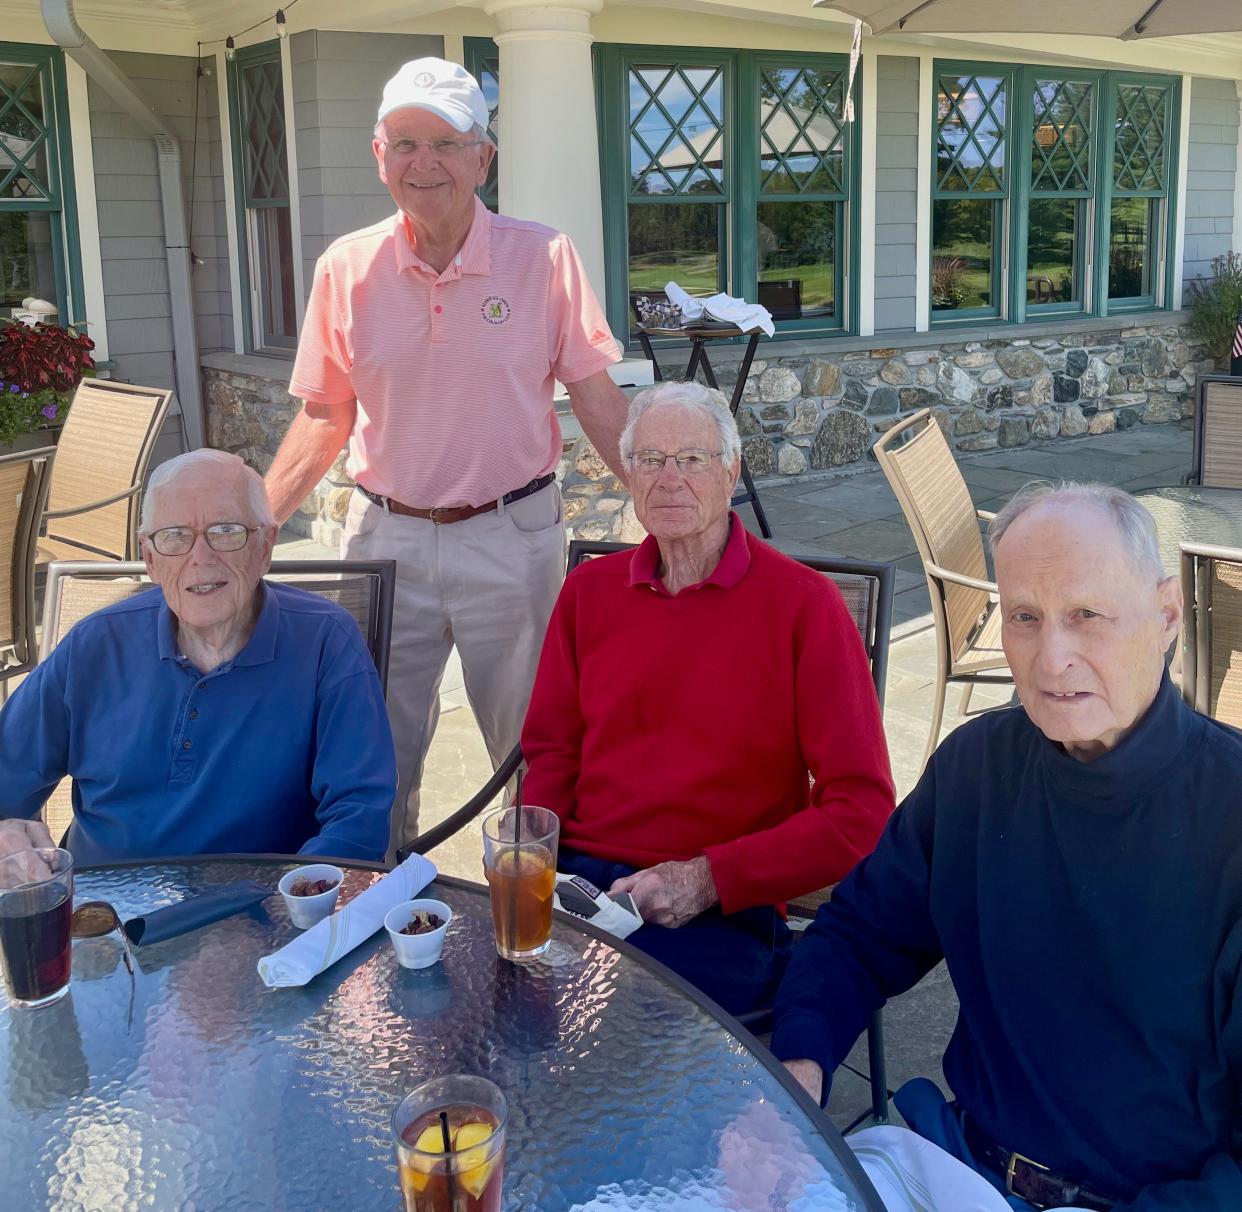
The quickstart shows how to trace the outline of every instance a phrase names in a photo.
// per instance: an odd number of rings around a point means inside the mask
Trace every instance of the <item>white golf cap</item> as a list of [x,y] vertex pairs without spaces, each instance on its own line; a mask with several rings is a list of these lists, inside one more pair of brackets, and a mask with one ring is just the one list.
[[382,121],[389,114],[400,109],[414,107],[426,110],[438,116],[458,131],[465,132],[477,124],[486,130],[489,116],[486,102],[476,79],[460,65],[436,57],[426,57],[405,63],[384,87],[377,120]]

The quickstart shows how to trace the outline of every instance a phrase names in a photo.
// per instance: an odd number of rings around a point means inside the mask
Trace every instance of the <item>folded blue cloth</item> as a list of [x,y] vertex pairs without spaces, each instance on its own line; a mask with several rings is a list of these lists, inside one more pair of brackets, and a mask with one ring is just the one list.
[[239,881],[203,894],[194,896],[146,915],[132,918],[122,924],[126,934],[133,945],[146,945],[160,942],[209,924],[248,908],[272,894],[273,890],[252,881]]

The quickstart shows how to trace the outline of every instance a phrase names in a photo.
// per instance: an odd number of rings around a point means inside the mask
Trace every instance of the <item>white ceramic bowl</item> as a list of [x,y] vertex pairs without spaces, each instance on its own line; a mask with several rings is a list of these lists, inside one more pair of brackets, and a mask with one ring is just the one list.
[[[439,961],[448,925],[453,915],[451,908],[443,902],[435,899],[415,899],[395,905],[386,915],[384,924],[387,930],[399,963],[404,967],[418,969],[429,967]],[[433,913],[441,918],[443,924],[434,931],[416,935],[400,934],[401,929],[408,924],[416,912]]]
[[[281,878],[278,885],[294,925],[301,929],[307,929],[330,915],[335,909],[343,877],[342,869],[330,864],[311,864],[294,869]],[[294,883],[303,878],[311,881],[329,879],[336,881],[335,886],[324,892],[310,896],[296,896],[291,894],[290,890]]]

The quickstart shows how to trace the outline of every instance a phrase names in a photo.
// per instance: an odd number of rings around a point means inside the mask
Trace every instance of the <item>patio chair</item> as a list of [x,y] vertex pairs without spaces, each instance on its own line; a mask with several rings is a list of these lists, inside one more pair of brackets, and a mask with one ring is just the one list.
[[9,680],[32,669],[38,660],[36,634],[34,579],[36,544],[47,491],[48,472],[55,449],[50,447],[0,457],[0,703],[6,698]]
[[1242,549],[1183,543],[1181,550],[1181,577],[1185,607],[1182,633],[1183,697],[1191,707],[1231,726],[1242,728]]
[[141,493],[151,455],[170,405],[173,391],[87,378],[77,388],[58,443],[48,493],[45,536],[39,542],[38,563],[56,560],[133,560],[138,554],[136,543]]
[[1012,684],[1012,679],[1000,642],[1000,617],[995,583],[987,579],[987,566],[978,522],[991,520],[993,514],[976,509],[951,451],[929,409],[920,410],[885,433],[872,449],[896,496],[913,535],[924,568],[936,634],[937,672],[929,735],[922,762],[924,768],[939,740],[947,683],[964,685],[959,711],[965,713],[975,683]]
[[1223,375],[1204,375],[1199,377],[1194,420],[1192,468],[1183,481],[1187,484],[1208,487],[1242,488],[1242,377]]
[[[382,687],[386,693],[395,580],[395,561],[275,561],[264,579],[292,585],[336,602],[356,619],[375,663]],[[44,660],[74,624],[97,610],[149,589],[152,585],[141,562],[54,562],[48,569],[41,651]],[[44,805],[44,818],[54,838],[62,838],[72,819],[70,779],[64,779]]]

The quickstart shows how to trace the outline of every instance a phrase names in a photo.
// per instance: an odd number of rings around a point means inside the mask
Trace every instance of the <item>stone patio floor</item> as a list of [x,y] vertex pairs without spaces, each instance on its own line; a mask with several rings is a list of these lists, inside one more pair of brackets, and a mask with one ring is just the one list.
[[[926,739],[935,678],[935,647],[926,584],[912,536],[883,474],[875,466],[865,470],[760,486],[777,547],[790,554],[816,554],[895,562],[897,568],[894,619],[885,704],[885,725],[899,801],[916,783]],[[1050,445],[959,456],[959,463],[977,509],[996,510],[1019,488],[1034,479],[1098,480],[1130,490],[1178,483],[1190,465],[1192,436],[1188,423],[1137,428]],[[442,715],[423,783],[423,826],[430,827],[463,803],[485,780],[491,769],[465,697],[459,663],[451,661],[441,688]],[[956,1019],[956,1002],[943,965],[886,1010],[886,1051],[890,1089],[919,1074],[944,1084],[939,1061]],[[478,829],[467,829],[432,854],[442,872],[476,880],[482,877]],[[829,1111],[842,1126],[868,1106],[869,1090],[866,1081],[843,1069],[835,1078]],[[1011,701],[1008,687],[978,687],[973,694],[970,714]],[[303,539],[279,544],[277,558],[331,557],[335,555]],[[941,737],[963,722],[957,711],[960,692],[950,687]],[[859,1041],[849,1063],[866,1072],[865,1042]],[[749,507],[740,512],[749,528],[756,529]]]

